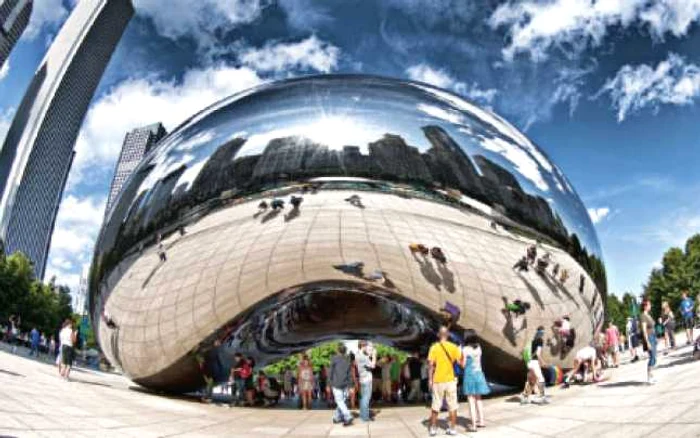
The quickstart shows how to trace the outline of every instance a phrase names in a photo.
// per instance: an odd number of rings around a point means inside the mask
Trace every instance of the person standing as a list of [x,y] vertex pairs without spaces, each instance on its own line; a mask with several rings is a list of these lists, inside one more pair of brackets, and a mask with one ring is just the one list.
[[409,373],[409,393],[407,399],[410,402],[416,402],[420,400],[421,396],[421,371],[422,365],[417,352],[416,352],[408,358],[407,362]]
[[653,378],[652,371],[656,364],[656,358],[657,340],[654,331],[654,321],[650,314],[651,308],[651,304],[648,299],[644,299],[642,303],[642,308],[643,312],[640,318],[641,332],[644,349],[648,352],[647,377],[647,383],[651,385],[656,383],[656,380]]
[[392,355],[391,358],[390,376],[391,380],[391,402],[398,402],[399,399],[398,394],[400,388],[401,366],[399,359],[396,355]]
[[235,353],[233,363],[230,372],[230,378],[232,397],[230,407],[244,403],[245,384],[245,380],[242,376],[242,373],[245,360],[241,353]]
[[695,304],[692,298],[688,297],[687,291],[682,292],[682,298],[680,304],[680,311],[683,321],[685,329],[687,340],[687,345],[691,345],[694,339],[693,335],[694,321],[694,314]]
[[359,345],[360,351],[356,359],[360,386],[360,419],[365,422],[371,421],[370,408],[370,403],[372,395],[373,378],[372,371],[376,366],[376,353],[371,344],[365,341],[360,341]]
[[291,368],[286,368],[283,374],[283,386],[285,398],[290,399],[293,397],[293,373]]
[[61,348],[61,361],[59,367],[59,374],[66,380],[68,381],[74,358],[74,346],[76,339],[76,334],[73,328],[73,321],[70,319],[66,319],[61,330],[59,335]]
[[387,403],[391,401],[391,391],[392,387],[391,383],[391,359],[389,355],[383,357],[381,361],[381,379],[382,397],[383,401]]
[[8,335],[9,342],[12,346],[11,349],[12,353],[16,353],[17,349],[17,345],[19,344],[19,327],[21,323],[21,318],[19,315],[15,316],[16,315],[11,315],[9,319]]
[[482,352],[476,332],[472,329],[468,329],[465,334],[464,343],[465,345],[462,350],[463,363],[465,369],[462,389],[463,393],[468,398],[471,422],[469,430],[473,432],[477,430],[477,427],[485,427],[483,408],[481,397],[490,393],[490,389],[487,383],[482,369],[481,362]]
[[670,349],[675,349],[676,344],[675,341],[675,318],[673,312],[670,308],[668,301],[662,301],[662,322],[664,326],[665,332],[665,336],[666,346],[670,345]]
[[34,355],[38,357],[40,340],[41,340],[41,335],[39,331],[38,331],[36,327],[33,327],[30,333],[30,355]]
[[457,395],[457,381],[454,368],[456,362],[461,365],[462,359],[462,353],[457,345],[448,341],[449,333],[447,326],[443,326],[439,328],[438,341],[431,346],[428,354],[429,370],[429,386],[432,392],[432,401],[429,431],[430,436],[435,436],[437,432],[437,419],[443,403],[446,402],[449,410],[449,424],[446,435],[456,435],[455,428],[456,424],[458,404]]
[[[530,355],[527,364],[528,372],[532,374],[534,380],[536,380],[540,396],[540,402],[545,404],[549,402],[548,398],[545,391],[545,380],[541,369],[546,366],[543,359],[543,351],[545,330],[544,326],[539,326],[530,345]],[[527,397],[524,402],[528,402]]]
[[333,423],[338,423],[342,422],[344,426],[351,426],[353,418],[346,405],[347,391],[352,384],[351,373],[351,364],[346,354],[346,348],[344,344],[340,343],[337,349],[337,353],[331,360],[329,379],[331,389],[336,406],[333,417]]
[[606,339],[606,353],[611,355],[613,365],[616,369],[619,365],[619,353],[620,335],[619,331],[617,327],[611,319],[605,333]]
[[299,365],[297,373],[297,377],[299,392],[302,404],[302,409],[310,409],[312,397],[312,392],[314,388],[314,382],[313,369],[309,361],[308,356],[304,355]]

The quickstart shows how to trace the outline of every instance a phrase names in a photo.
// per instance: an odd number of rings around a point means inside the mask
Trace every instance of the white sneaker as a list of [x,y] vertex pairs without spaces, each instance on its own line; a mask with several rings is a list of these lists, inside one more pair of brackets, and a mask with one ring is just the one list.
[[520,398],[520,403],[521,405],[525,405],[530,404],[530,400],[529,397],[521,395]]
[[437,427],[433,426],[430,426],[429,429],[429,435],[432,436],[436,436],[437,434]]
[[651,378],[646,382],[650,385],[655,385],[657,382],[657,380],[653,378]]
[[446,435],[457,435],[457,433],[454,429],[450,428],[449,427],[446,431]]

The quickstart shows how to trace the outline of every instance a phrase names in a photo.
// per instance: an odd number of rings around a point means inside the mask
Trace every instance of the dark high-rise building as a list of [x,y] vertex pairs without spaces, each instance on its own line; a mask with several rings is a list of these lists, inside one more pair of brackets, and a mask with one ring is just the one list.
[[33,4],[32,0],[0,0],[0,68],[3,66],[14,46],[19,39],[29,22]]
[[135,129],[126,134],[115,170],[106,206],[105,213],[107,215],[120,192],[125,182],[146,154],[148,154],[156,143],[168,133],[160,122],[144,127]]
[[0,154],[0,237],[4,238],[8,252],[21,251],[33,260],[36,277],[43,277],[57,210],[74,155],[74,144],[89,104],[115,48],[134,12],[131,0],[81,0],[75,7],[48,50],[26,92],[10,127]]

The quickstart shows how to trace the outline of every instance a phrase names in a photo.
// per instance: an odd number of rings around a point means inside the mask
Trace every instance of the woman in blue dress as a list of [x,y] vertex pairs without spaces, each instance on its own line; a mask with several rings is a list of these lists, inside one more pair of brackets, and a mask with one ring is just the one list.
[[485,427],[483,409],[482,396],[490,393],[490,389],[486,381],[485,376],[482,370],[481,362],[482,352],[476,332],[471,329],[465,330],[465,340],[462,352],[464,371],[464,376],[462,388],[463,394],[467,396],[468,400],[471,420],[470,424],[469,431],[476,431],[478,427]]

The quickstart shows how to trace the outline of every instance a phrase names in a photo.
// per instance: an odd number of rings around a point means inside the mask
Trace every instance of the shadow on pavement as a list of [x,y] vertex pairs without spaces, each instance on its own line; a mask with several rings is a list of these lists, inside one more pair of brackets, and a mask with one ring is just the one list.
[[17,377],[26,377],[26,376],[21,374],[10,371],[4,370],[5,369],[0,369],[0,373],[2,373]]

